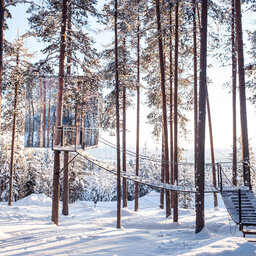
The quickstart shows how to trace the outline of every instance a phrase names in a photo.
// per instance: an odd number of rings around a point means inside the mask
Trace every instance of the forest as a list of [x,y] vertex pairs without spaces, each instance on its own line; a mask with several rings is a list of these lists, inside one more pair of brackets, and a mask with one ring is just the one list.
[[[223,86],[232,99],[232,152],[225,166],[228,178],[234,186],[247,186],[255,190],[255,148],[249,144],[247,117],[247,104],[255,105],[256,43],[256,30],[243,29],[243,18],[255,16],[256,6],[255,0],[190,0],[186,1],[172,0],[104,0],[46,0],[30,1],[0,0],[0,125],[1,129],[0,152],[0,201],[11,203],[34,193],[43,193],[52,198],[52,222],[59,224],[59,199],[63,202],[63,215],[69,215],[68,202],[85,201],[117,201],[117,228],[121,228],[121,199],[125,208],[128,201],[134,200],[134,211],[139,210],[139,198],[153,191],[159,192],[160,208],[165,208],[167,218],[172,214],[174,222],[178,222],[179,207],[196,209],[196,234],[204,228],[204,196],[207,187],[218,188],[218,166],[214,153],[214,140],[208,89],[215,81],[207,75],[208,68],[229,67],[230,79]],[[117,176],[104,172],[103,168],[84,158],[76,157],[77,148],[102,147],[109,155],[112,146],[104,141],[100,134],[115,139],[115,159],[107,158],[105,153],[105,160],[116,168]],[[4,33],[12,28],[8,26],[8,20],[16,18],[8,8],[18,8],[26,4],[29,29],[26,33],[20,34],[11,42]],[[121,177],[121,172],[152,179],[172,185],[196,188],[196,194],[173,191],[150,187]],[[141,143],[140,135],[144,133],[145,125],[141,120],[144,113],[142,106],[147,108],[146,121],[150,125],[153,138],[148,144],[160,143],[161,151],[153,153]],[[179,142],[193,140],[194,158],[184,166],[183,149]],[[211,162],[206,164],[205,155],[205,134],[209,134],[210,142]],[[131,142],[128,126],[132,122],[136,127],[136,138]],[[25,45],[30,40],[38,45],[38,53],[32,52]],[[218,207],[217,191],[213,193],[214,207]],[[133,111],[133,119],[127,117],[127,111]],[[132,144],[135,152],[131,153],[127,143]],[[101,42],[95,41],[102,32]],[[100,157],[99,151],[95,151],[95,157]],[[211,106],[219,103],[214,99]],[[193,120],[187,114],[192,112]],[[190,131],[189,123],[194,123]]]

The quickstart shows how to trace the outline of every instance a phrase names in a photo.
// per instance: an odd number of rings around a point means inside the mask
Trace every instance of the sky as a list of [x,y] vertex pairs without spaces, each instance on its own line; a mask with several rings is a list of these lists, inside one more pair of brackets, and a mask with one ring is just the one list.
[[[211,108],[212,122],[214,141],[214,145],[216,149],[217,153],[221,154],[222,149],[231,149],[232,143],[232,96],[228,93],[227,89],[223,88],[223,84],[231,79],[231,67],[215,67],[207,69],[207,73],[213,82],[213,83],[209,85],[209,97]],[[5,36],[10,42],[18,35],[18,29],[20,34],[25,33],[29,29],[26,17],[26,13],[27,5],[21,4],[16,7],[10,7],[9,10],[11,11],[13,18],[8,20],[9,30],[5,31]],[[147,147],[154,149],[157,147],[160,148],[152,138],[151,131],[152,133],[152,129],[146,122],[146,117],[148,110],[144,102],[141,102],[141,146],[147,145]],[[256,125],[256,118],[255,109],[247,100],[248,124],[248,131],[250,143],[250,146],[256,148],[256,136],[254,132]],[[129,144],[135,145],[136,139],[136,108],[128,111],[128,132],[127,136]],[[190,130],[189,141],[180,140],[180,145],[185,149],[193,149],[193,112],[187,114],[191,121],[187,124]],[[245,29],[255,27],[256,20],[254,16],[250,14],[246,14],[243,18],[243,28]],[[30,39],[27,43],[27,47],[31,52],[38,51],[38,44],[34,39]],[[105,41],[104,34],[98,33],[95,38],[96,38],[98,47]],[[238,120],[237,127],[238,136],[240,136],[240,118],[238,115],[237,120]],[[209,148],[208,126],[206,132],[206,148]],[[245,64],[250,62],[251,60],[245,57]],[[109,32],[108,37],[111,38],[111,32]],[[238,105],[237,113],[239,114],[239,107]],[[237,102],[239,103],[239,98],[237,98]]]

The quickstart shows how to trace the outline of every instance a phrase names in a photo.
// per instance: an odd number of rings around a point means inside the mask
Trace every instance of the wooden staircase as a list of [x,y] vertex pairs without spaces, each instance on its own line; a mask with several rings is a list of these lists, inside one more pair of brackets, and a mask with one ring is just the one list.
[[[244,239],[246,235],[256,235],[256,229],[252,229],[251,228],[255,227],[256,228],[256,199],[254,194],[251,190],[247,189],[235,189],[231,190],[222,190],[221,194],[225,205],[231,217],[235,223],[239,225],[240,229],[243,233],[243,234]],[[250,242],[256,242],[256,238],[254,239],[246,239]],[[244,229],[244,227],[249,227],[250,229]]]

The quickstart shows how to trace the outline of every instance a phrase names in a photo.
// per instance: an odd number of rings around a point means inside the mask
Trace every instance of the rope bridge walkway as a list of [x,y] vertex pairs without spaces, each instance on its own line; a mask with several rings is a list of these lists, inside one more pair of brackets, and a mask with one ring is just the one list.
[[[197,193],[196,189],[192,188],[187,188],[183,186],[178,186],[166,183],[163,183],[159,181],[143,177],[125,173],[126,172],[121,172],[121,177],[136,182],[153,187],[172,191],[186,192],[191,193]],[[112,165],[102,162],[95,158],[86,151],[77,151],[77,155],[78,154],[93,164],[117,176],[117,172],[116,168]],[[209,193],[218,192],[218,190],[214,188],[207,188],[205,192],[205,193]]]

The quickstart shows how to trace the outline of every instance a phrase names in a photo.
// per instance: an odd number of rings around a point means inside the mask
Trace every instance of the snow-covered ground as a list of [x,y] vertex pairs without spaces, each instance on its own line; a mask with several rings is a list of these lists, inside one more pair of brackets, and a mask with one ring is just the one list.
[[195,211],[180,209],[179,214],[179,223],[173,223],[171,218],[166,219],[164,210],[159,209],[159,194],[153,192],[139,200],[140,209],[138,213],[133,211],[133,202],[129,202],[128,209],[122,210],[122,229],[116,229],[116,202],[98,202],[95,209],[93,202],[77,202],[70,205],[70,216],[60,215],[60,225],[56,226],[51,221],[51,199],[42,194],[34,194],[15,203],[9,208],[6,203],[0,203],[0,255],[105,255],[178,255],[186,256],[195,255],[215,255],[228,256],[232,255],[243,256],[256,255],[256,245],[248,242],[243,238],[242,234],[231,220],[221,201],[219,209],[212,209],[212,195],[206,195],[206,228],[198,234],[194,234],[195,220]]

